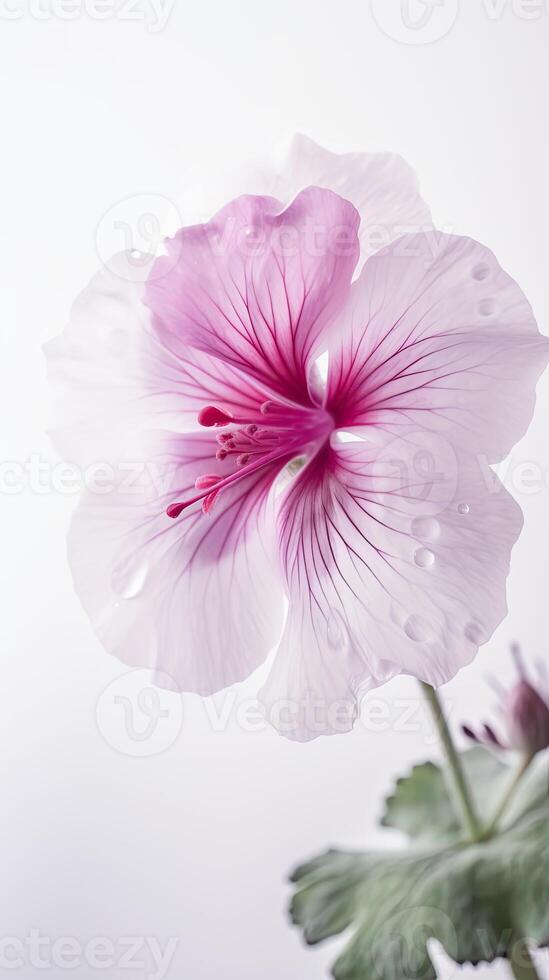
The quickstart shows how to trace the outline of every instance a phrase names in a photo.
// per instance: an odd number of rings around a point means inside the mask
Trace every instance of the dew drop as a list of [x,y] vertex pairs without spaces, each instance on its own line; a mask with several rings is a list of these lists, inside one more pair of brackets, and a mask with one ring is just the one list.
[[148,563],[143,560],[136,560],[132,554],[130,557],[123,560],[115,567],[111,577],[111,584],[113,591],[123,599],[131,599],[137,597],[141,592],[144,586],[148,573]]
[[415,550],[414,559],[415,564],[422,568],[427,568],[432,566],[435,561],[435,556],[432,551],[426,548],[422,548]]
[[490,267],[485,263],[480,263],[475,265],[471,273],[473,278],[478,281],[483,281],[489,276],[490,272]]
[[408,617],[404,624],[404,632],[409,638],[415,642],[423,642],[429,638],[430,632],[428,625],[422,618],[414,614]]
[[478,306],[478,310],[481,316],[488,317],[494,315],[496,311],[496,305],[495,301],[491,298],[484,298],[479,302]]
[[481,625],[477,622],[471,621],[466,626],[464,632],[466,639],[475,645],[480,645],[483,641],[485,637],[484,631]]
[[458,513],[461,515],[466,515],[470,512],[470,508],[468,504],[466,503],[460,503],[457,507]]
[[431,517],[421,517],[413,519],[411,526],[412,535],[422,540],[433,541],[437,539],[440,533],[440,526],[437,520]]

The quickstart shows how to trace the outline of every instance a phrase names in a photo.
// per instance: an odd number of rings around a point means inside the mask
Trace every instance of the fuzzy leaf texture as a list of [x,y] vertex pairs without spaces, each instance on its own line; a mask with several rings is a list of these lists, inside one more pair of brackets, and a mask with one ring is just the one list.
[[[541,947],[549,944],[549,769],[546,753],[528,773],[496,837],[479,844],[464,841],[443,769],[431,763],[415,767],[410,776],[398,781],[395,793],[387,800],[382,825],[406,832],[410,844],[406,850],[356,853],[329,851],[296,869],[291,878],[296,887],[290,910],[293,922],[302,929],[306,942],[312,945],[347,931],[350,940],[332,969],[335,980],[437,980],[428,948],[429,939],[438,940],[455,963],[476,963],[507,956],[517,937],[527,937]],[[475,792],[479,813],[488,820],[512,771],[488,751],[478,747],[463,754],[462,759]]]

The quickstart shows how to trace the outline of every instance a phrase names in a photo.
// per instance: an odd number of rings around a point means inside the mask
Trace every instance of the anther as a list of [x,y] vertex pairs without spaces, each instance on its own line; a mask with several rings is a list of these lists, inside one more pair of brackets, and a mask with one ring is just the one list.
[[188,506],[190,502],[185,502],[181,503],[177,503],[169,505],[166,510],[167,516],[173,519],[178,518],[184,509]]
[[187,500],[175,502],[168,506],[166,512],[170,518],[176,518],[188,507],[200,501],[204,514],[209,514],[220,492],[251,474],[271,465],[283,465],[291,459],[302,446],[312,438],[325,438],[326,422],[323,415],[320,419],[306,409],[273,400],[267,400],[261,406],[261,417],[255,408],[249,417],[238,417],[214,405],[206,405],[198,414],[198,422],[205,427],[222,427],[230,425],[232,430],[215,434],[212,447],[216,459],[221,462],[233,456],[236,460],[236,467],[226,467],[230,471],[223,475],[208,473],[199,475],[195,482],[196,493]]
[[201,409],[198,415],[198,423],[205,427],[222,426],[229,424],[233,420],[233,416],[227,412],[214,406],[206,406]]
[[222,478],[221,476],[214,474],[205,474],[198,477],[195,482],[195,488],[199,490],[207,489],[216,485]]
[[202,503],[202,510],[205,515],[209,514],[217,498],[219,491],[213,491],[212,493],[205,497]]

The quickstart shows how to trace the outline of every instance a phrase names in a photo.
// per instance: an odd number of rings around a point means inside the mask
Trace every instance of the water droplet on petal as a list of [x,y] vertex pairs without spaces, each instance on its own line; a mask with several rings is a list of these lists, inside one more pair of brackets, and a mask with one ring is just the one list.
[[475,265],[471,273],[473,278],[478,281],[483,281],[489,276],[490,272],[490,267],[485,263],[480,263]]
[[404,631],[409,638],[415,642],[422,642],[428,639],[430,635],[429,627],[425,620],[415,614],[408,617],[404,624]]
[[489,317],[495,314],[496,310],[496,305],[495,301],[491,298],[484,298],[479,302],[478,306],[478,310],[481,316]]
[[422,568],[427,568],[432,566],[435,561],[435,556],[432,551],[426,548],[422,548],[415,550],[414,559],[415,564]]
[[111,577],[111,584],[113,591],[123,599],[131,599],[137,597],[141,592],[144,586],[148,573],[148,563],[144,560],[135,559],[135,555],[132,555],[124,559],[115,567]]
[[470,508],[468,504],[466,503],[460,503],[457,507],[458,513],[462,515],[466,515],[470,512]]
[[440,526],[437,520],[431,517],[421,517],[413,519],[411,526],[412,535],[422,540],[432,541],[437,539],[440,533]]
[[485,640],[485,633],[481,624],[472,620],[466,626],[464,632],[465,638],[475,645],[479,645]]

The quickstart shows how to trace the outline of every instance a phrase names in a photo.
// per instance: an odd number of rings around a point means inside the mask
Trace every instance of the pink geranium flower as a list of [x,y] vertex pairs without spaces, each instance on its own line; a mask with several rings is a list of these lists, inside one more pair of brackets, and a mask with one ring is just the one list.
[[[77,396],[68,401],[79,421],[58,433],[65,453],[91,446],[91,458],[116,462],[117,482],[112,492],[86,492],[73,520],[69,548],[76,589],[105,647],[128,663],[153,666],[169,676],[178,689],[208,695],[246,677],[279,644],[262,696],[270,719],[284,733],[299,740],[351,728],[361,694],[402,671],[439,686],[472,658],[506,614],[505,587],[510,551],[523,523],[520,510],[490,469],[525,431],[533,411],[535,383],[549,357],[524,294],[487,249],[473,240],[429,232],[429,218],[408,167],[398,158],[383,155],[336,157],[300,138],[294,145],[289,170],[278,178],[279,196],[238,197],[206,224],[180,229],[154,264],[146,284],[130,280],[131,264],[125,255],[93,282],[76,306],[65,336],[50,346],[52,369]],[[383,227],[388,241],[374,254],[369,228]],[[403,235],[403,224],[428,229]],[[327,376],[319,369],[328,353]]]

